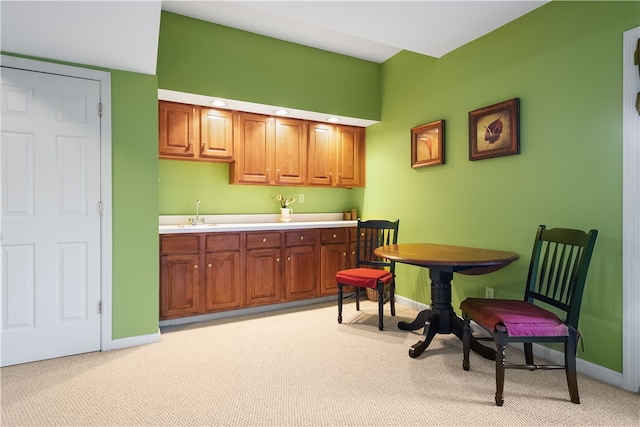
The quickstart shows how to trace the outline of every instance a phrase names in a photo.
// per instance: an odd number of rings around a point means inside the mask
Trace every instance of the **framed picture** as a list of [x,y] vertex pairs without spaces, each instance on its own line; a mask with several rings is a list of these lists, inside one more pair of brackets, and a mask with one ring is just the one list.
[[427,166],[440,165],[445,163],[444,150],[444,120],[439,120],[434,122],[415,127],[411,129],[411,164],[412,168],[418,168]]
[[519,97],[469,112],[469,161],[519,154],[520,150],[519,139]]

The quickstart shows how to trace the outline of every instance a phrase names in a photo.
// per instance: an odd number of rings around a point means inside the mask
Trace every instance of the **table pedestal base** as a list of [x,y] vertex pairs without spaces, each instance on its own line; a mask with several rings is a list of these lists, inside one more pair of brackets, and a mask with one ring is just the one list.
[[[424,327],[424,339],[413,345],[409,351],[409,356],[413,358],[420,356],[429,345],[436,334],[453,334],[462,340],[463,334],[463,320],[456,315],[451,306],[451,281],[454,273],[442,271],[431,268],[430,270],[432,305],[431,309],[421,311],[413,321],[409,323],[403,322],[398,322],[398,328],[402,330],[417,330]],[[471,341],[471,350],[490,360],[495,360],[495,351],[490,348],[485,346],[474,340]]]

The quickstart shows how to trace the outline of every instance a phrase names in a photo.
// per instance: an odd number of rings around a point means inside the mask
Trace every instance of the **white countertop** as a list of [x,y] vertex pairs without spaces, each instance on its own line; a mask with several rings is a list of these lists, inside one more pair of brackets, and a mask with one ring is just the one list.
[[215,232],[245,231],[278,230],[314,228],[357,227],[357,220],[344,221],[342,213],[306,214],[294,214],[291,222],[280,222],[280,214],[224,215],[200,215],[200,218],[204,218],[204,225],[189,226],[189,218],[193,218],[193,215],[165,216],[159,216],[159,234],[192,233]]

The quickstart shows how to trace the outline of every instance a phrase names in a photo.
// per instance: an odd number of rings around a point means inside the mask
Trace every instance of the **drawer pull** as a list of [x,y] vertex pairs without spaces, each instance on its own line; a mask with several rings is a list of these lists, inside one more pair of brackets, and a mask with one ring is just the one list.
[[198,269],[198,264],[194,264],[194,269]]
[[280,257],[277,257],[276,260],[278,262],[280,262]]
[[338,235],[334,234],[332,236],[334,239],[338,237],[336,236]]
[[210,269],[212,267],[212,263],[209,263],[208,266]]
[[262,238],[262,242],[265,243],[266,243],[267,239],[266,238]]
[[304,236],[300,236],[300,239],[301,241],[304,240]]
[[346,257],[346,252],[343,252],[342,256],[343,254],[343,257]]
[[291,257],[289,255],[287,258],[288,261],[291,261]]

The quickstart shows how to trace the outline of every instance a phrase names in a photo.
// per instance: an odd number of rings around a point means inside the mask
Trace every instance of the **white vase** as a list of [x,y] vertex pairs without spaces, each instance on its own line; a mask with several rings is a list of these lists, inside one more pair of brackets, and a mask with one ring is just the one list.
[[292,218],[292,209],[290,208],[281,208],[281,212],[280,221],[283,222],[290,222]]

